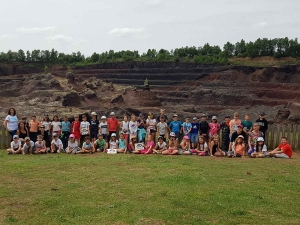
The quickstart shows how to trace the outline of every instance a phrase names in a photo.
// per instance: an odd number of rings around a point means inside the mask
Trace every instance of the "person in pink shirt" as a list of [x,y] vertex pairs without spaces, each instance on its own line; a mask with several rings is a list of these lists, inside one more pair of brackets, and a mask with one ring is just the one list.
[[211,123],[209,123],[209,142],[213,141],[212,140],[212,137],[215,135],[217,135],[220,129],[220,125],[217,121],[217,117],[215,116],[213,116],[212,119]]
[[154,140],[153,142],[152,137],[150,134],[147,137],[147,144],[145,148],[146,149],[140,150],[136,150],[132,152],[135,154],[152,154],[153,152],[153,150],[155,146]]

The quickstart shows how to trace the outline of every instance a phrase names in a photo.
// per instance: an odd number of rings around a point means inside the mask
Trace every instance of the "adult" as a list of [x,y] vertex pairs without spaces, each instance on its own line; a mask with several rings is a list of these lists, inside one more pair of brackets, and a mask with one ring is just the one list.
[[25,138],[28,137],[29,137],[29,132],[28,128],[27,128],[25,123],[21,121],[18,125],[17,135],[19,136],[19,139],[22,143],[23,145],[25,142]]
[[16,110],[14,108],[10,108],[8,111],[8,115],[6,117],[4,121],[4,126],[8,132],[9,132],[11,136],[11,140],[13,140],[13,136],[16,135],[18,128],[18,119],[16,115]]
[[226,116],[224,122],[222,122],[220,128],[221,126],[222,136],[222,140],[221,149],[226,152],[230,151],[229,150],[230,138],[230,120],[231,120],[230,116]]
[[244,141],[245,139],[247,134],[246,133],[243,129],[243,126],[241,125],[237,125],[237,131],[234,131],[231,136],[229,147],[229,151],[233,150],[232,148],[233,144],[238,137],[240,135],[242,135],[244,137]]
[[167,123],[168,123],[168,119],[166,114],[165,113],[165,109],[160,109],[160,115],[157,116],[156,120],[157,122],[161,120],[160,119],[162,116],[164,118],[164,122]]
[[115,116],[115,114],[116,113],[112,112],[110,113],[110,117],[107,122],[107,127],[109,128],[107,128],[109,133],[108,134],[108,140],[110,140],[111,136],[111,134],[116,133],[117,133],[118,125],[118,120]]
[[259,119],[256,120],[256,124],[257,122],[259,126],[260,126],[259,131],[261,131],[263,134],[266,140],[266,133],[268,129],[268,122],[265,118],[265,114],[266,115],[263,111],[261,114],[260,112]]

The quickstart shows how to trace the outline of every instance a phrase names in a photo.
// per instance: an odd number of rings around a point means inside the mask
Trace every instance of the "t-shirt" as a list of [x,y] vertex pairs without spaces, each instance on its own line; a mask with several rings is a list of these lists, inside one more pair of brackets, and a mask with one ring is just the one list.
[[202,121],[199,123],[199,127],[200,135],[204,134],[208,134],[209,129],[209,125],[207,121]]
[[231,138],[231,142],[235,142],[236,138],[240,135],[241,135],[244,137],[244,141],[246,137],[246,133],[247,132],[243,131],[239,134],[238,135],[237,131],[233,133]]
[[53,130],[54,132],[58,132],[61,131],[60,125],[61,127],[62,125],[60,121],[52,121],[51,124],[53,126]]
[[35,144],[33,141],[30,141],[29,145],[28,146],[26,142],[23,146],[24,149],[29,149],[30,147],[34,148]]
[[185,133],[188,133],[191,128],[192,128],[192,124],[190,122],[188,123],[185,122],[182,124],[183,130]]
[[251,128],[252,128],[253,124],[251,121],[247,121],[245,120],[243,121],[242,122],[242,126],[244,127],[244,131],[245,129],[248,133]]
[[129,124],[129,129],[131,134],[138,132],[137,131],[137,127],[138,129],[137,125],[138,125],[137,121],[133,122],[134,121],[130,121]]
[[111,150],[112,149],[116,149],[117,148],[118,140],[114,141],[111,141],[109,142]]
[[258,152],[267,152],[267,146],[265,145],[262,146],[264,147],[259,147],[255,150]]
[[29,124],[30,126],[30,132],[38,132],[38,127],[40,124],[40,122],[36,120],[36,121],[31,120]]
[[83,149],[84,147],[87,151],[88,150],[92,149],[92,145],[93,146],[91,142],[88,144],[85,142],[83,144]]
[[157,116],[157,119],[155,120],[160,121],[160,118],[163,117],[164,118],[164,122],[166,122],[168,118],[167,119],[167,115],[164,114],[164,115],[159,114],[161,115]]
[[87,135],[89,130],[90,123],[87,121],[83,121],[80,123],[81,129],[81,134],[83,135]]
[[249,135],[250,140],[251,148],[254,148],[256,145],[258,137],[263,137],[263,134],[260,130],[258,133],[254,133],[254,131],[252,131]]
[[238,125],[241,125],[241,120],[237,119],[239,120],[232,119],[234,120],[231,120],[229,124],[231,129],[231,133],[234,133],[232,132],[237,131],[238,127]]
[[199,145],[199,150],[201,151],[205,151],[205,148],[207,151],[208,147],[208,145],[205,141],[204,145],[202,144]]
[[103,149],[105,148],[106,142],[103,138],[101,141],[98,139],[96,141],[97,146]]
[[260,125],[260,129],[259,130],[265,134],[265,133],[268,129],[268,121],[265,119],[261,119],[263,120],[259,119],[255,121]]
[[90,122],[90,130],[94,132],[98,132],[99,122],[98,120],[93,120],[93,118]]
[[42,124],[43,125],[45,126],[45,131],[49,131],[50,129],[51,122],[43,121]]
[[67,122],[63,121],[61,124],[62,128],[62,131],[65,132],[69,132],[70,130],[70,123],[68,120]]
[[147,148],[147,150],[151,147],[152,147],[152,151],[155,146],[155,143],[152,141],[149,142],[147,142],[146,150]]
[[168,126],[165,122],[161,123],[160,121],[157,125],[158,131],[160,136],[161,135],[165,135],[166,131],[166,129]]
[[21,146],[22,145],[20,140],[18,140],[16,144],[13,140],[11,143],[11,148],[14,149],[18,149],[20,145]]
[[285,153],[283,154],[285,154],[291,158],[292,156],[293,151],[292,153],[292,148],[289,144],[285,143],[287,144],[281,144],[277,147],[280,149]]
[[78,147],[78,142],[76,141],[72,143],[73,142],[68,141],[68,146],[69,148],[73,148]]
[[147,119],[147,123],[149,123],[149,125],[147,129],[152,130],[156,130],[155,126],[156,122],[156,119]]
[[157,142],[158,147],[159,149],[157,150],[161,150],[166,146],[166,142],[163,142],[162,144],[159,142]]
[[45,146],[45,142],[43,141],[40,142],[38,141],[37,140],[35,144],[38,149],[40,149],[44,147]]
[[54,138],[51,143],[52,143],[56,144],[54,145],[58,147],[61,146],[62,146],[62,141],[59,139],[55,140]]
[[209,123],[209,126],[210,130],[209,131],[211,135],[219,134],[218,133],[219,128],[220,130],[220,124],[218,123]]
[[125,139],[121,140],[123,139],[119,139],[119,148],[126,148],[126,140]]
[[117,131],[118,125],[118,120],[115,118],[109,118],[107,122],[109,129],[108,131],[110,132],[113,131]]
[[122,121],[122,130],[123,134],[129,134],[130,130],[129,132],[129,122],[127,121]]
[[107,134],[107,126],[108,128],[107,122],[104,123],[102,122],[99,123],[100,133],[103,134]]
[[[137,127],[140,129],[141,129],[145,128],[146,120],[143,120],[144,123],[143,123],[139,126]],[[140,119],[138,119],[137,122],[140,123],[141,123],[142,120]]]
[[172,121],[169,126],[170,126],[171,130],[171,132],[178,133],[179,133],[182,125],[180,121]]
[[237,144],[236,146],[235,144],[234,150],[235,148],[235,153],[238,154],[243,155],[244,149],[245,148],[245,144]]
[[193,122],[191,123],[192,127],[191,133],[194,134],[198,134],[199,130],[199,123],[198,122],[194,123]]
[[7,121],[7,128],[12,131],[18,130],[18,120],[17,116],[13,116],[9,115],[4,119]]

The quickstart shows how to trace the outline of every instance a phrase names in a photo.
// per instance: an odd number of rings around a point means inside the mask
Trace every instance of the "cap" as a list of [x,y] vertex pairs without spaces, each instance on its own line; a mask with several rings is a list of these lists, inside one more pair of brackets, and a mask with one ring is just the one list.
[[159,141],[159,139],[163,139],[162,135],[161,137],[160,135],[158,138]]
[[145,115],[142,113],[139,114],[140,117]]
[[218,117],[214,116],[213,115],[212,120],[217,120],[217,118]]
[[116,113],[112,112],[111,111],[110,116],[114,116],[115,114]]
[[44,114],[44,117],[49,117],[49,114]]
[[178,115],[177,114],[173,114],[173,117],[178,117]]
[[30,140],[30,137],[25,137],[24,141],[25,139],[25,141]]
[[263,112],[262,112],[258,115],[263,116],[267,115]]
[[68,137],[71,138],[75,138],[75,136],[76,135],[72,134]]
[[264,142],[264,138],[262,137],[258,137],[257,142],[261,142],[260,141]]
[[175,137],[176,136],[174,132],[171,132],[170,135],[171,137]]
[[57,133],[53,133],[53,137],[57,137],[59,135]]
[[206,114],[202,114],[202,117],[207,117]]
[[92,112],[91,115],[93,116],[97,116],[97,113],[96,112]]
[[97,136],[97,137],[102,136],[104,135],[101,133],[100,132]]
[[226,114],[225,118],[231,118],[231,116],[227,115]]
[[189,140],[189,137],[188,136],[184,136],[184,139]]
[[193,120],[197,120],[197,117],[193,117]]
[[14,135],[13,138],[14,139],[18,139],[19,138],[18,135]]
[[112,137],[116,137],[116,133],[112,133],[111,136]]
[[236,127],[240,128],[244,128],[243,125],[239,125]]
[[101,119],[106,119],[106,116],[102,116]]
[[136,135],[132,135],[131,137],[131,141],[133,139],[137,139],[137,136]]
[[240,138],[244,139],[244,136],[240,135],[237,137]]

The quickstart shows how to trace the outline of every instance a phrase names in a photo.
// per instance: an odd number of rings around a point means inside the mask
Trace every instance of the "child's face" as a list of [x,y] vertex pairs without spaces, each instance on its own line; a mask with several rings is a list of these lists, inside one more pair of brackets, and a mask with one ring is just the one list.
[[53,117],[54,121],[58,121],[58,117],[54,117],[54,119]]
[[98,137],[98,140],[101,140],[99,141],[103,140],[103,136],[102,135]]
[[40,137],[36,139],[39,141],[40,142],[44,139]]
[[107,121],[105,119],[101,119],[101,122],[104,123]]
[[175,121],[178,121],[178,117],[173,117],[174,122]]
[[234,119],[237,120],[239,119],[239,116],[234,116]]
[[160,118],[160,122],[163,123],[164,122],[164,118]]
[[259,146],[262,146],[264,144],[262,143],[264,142],[260,141],[258,142],[257,142]]
[[131,116],[131,120],[134,121],[136,120],[135,116]]
[[64,118],[64,121],[67,122],[68,120],[68,118]]
[[86,142],[88,145],[90,143],[90,139],[87,139]]
[[287,139],[283,138],[281,140],[281,144],[286,144],[287,143]]
[[250,121],[250,116],[245,116],[245,120],[248,121]]
[[13,139],[15,143],[18,143],[18,140],[20,139],[16,138],[14,139]]
[[54,140],[58,140],[58,136],[56,136],[52,138],[56,139]]
[[200,144],[204,144],[204,142],[203,138],[199,138],[199,142]]
[[36,117],[32,117],[32,120],[35,121],[36,119]]
[[26,140],[25,144],[26,143],[28,146],[30,144],[30,140]]
[[219,138],[217,137],[215,137],[213,138],[214,142],[218,142],[219,140]]
[[120,136],[121,141],[122,140],[124,140],[124,135],[122,133]]
[[124,120],[125,122],[129,120],[128,119],[127,116],[124,116]]
[[92,117],[93,120],[96,120],[96,116],[94,114]]
[[152,141],[152,137],[150,136],[148,136],[147,140],[149,141],[147,142]]
[[238,143],[242,143],[243,142],[243,138],[239,137],[241,138],[238,138]]
[[78,121],[79,119],[79,117],[75,117],[75,121]]
[[163,143],[163,139],[160,138],[158,141],[160,142],[158,143]]
[[256,132],[257,131],[259,130],[259,125],[254,125],[253,128]]
[[215,123],[218,121],[215,119],[213,119],[212,122]]
[[229,123],[230,122],[230,118],[226,118],[225,121],[227,123]]
[[201,117],[202,121],[206,121],[206,117],[202,117],[202,119]]
[[187,118],[185,119],[186,123],[189,123],[191,121],[189,120],[191,119]]
[[88,119],[85,117],[83,117],[82,120],[85,121]]
[[260,115],[260,119],[262,120],[266,117],[264,115]]

